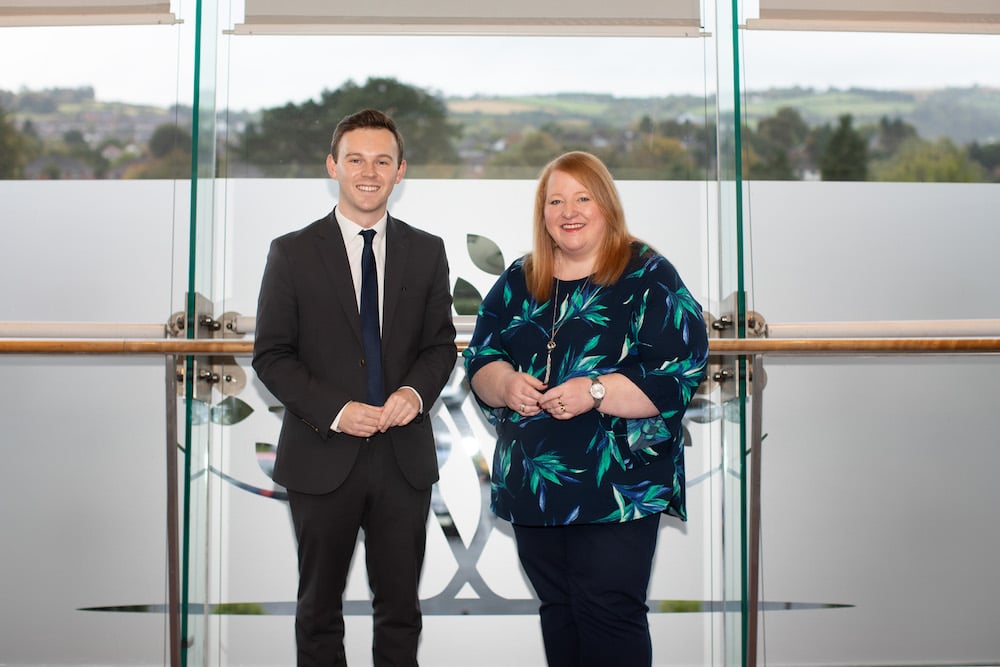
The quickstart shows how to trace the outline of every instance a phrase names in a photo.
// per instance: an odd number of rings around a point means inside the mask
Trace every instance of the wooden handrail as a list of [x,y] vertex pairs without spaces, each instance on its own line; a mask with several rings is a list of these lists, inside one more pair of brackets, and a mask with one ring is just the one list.
[[797,355],[808,354],[875,354],[956,353],[1000,353],[1000,337],[970,338],[908,338],[842,338],[838,339],[816,338],[786,339],[711,339],[708,344],[712,353],[730,355],[753,354]]
[[[709,339],[709,349],[712,354],[729,355],[754,354],[777,355],[836,355],[949,354],[966,353],[979,354],[1000,353],[1000,337],[978,338],[888,338],[782,339],[755,338],[741,339]],[[26,339],[0,339],[0,354],[69,355],[220,355],[247,356],[252,354],[253,341],[249,340],[215,339]],[[465,343],[459,343],[460,350],[465,347]]]
[[0,339],[0,354],[105,355],[159,355],[163,354],[180,355],[232,355],[239,356],[252,354],[253,341],[216,339],[68,339]]

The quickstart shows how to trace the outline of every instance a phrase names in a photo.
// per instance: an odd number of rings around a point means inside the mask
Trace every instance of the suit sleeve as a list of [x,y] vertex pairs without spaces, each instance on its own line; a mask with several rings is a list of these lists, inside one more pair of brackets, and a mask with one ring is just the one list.
[[[424,301],[420,306],[423,312],[418,332],[414,337],[417,348],[413,361],[402,376],[399,386],[410,386],[417,390],[423,400],[425,410],[429,410],[451,375],[457,361],[456,332],[452,315],[452,300],[449,281],[449,267],[442,238],[432,237],[425,254],[420,255],[427,258],[429,266],[433,267]],[[417,323],[399,322],[404,326],[412,326]]]
[[295,264],[281,238],[271,244],[262,280],[258,304],[253,358],[252,365],[259,378],[273,395],[292,413],[323,437],[329,437],[331,424],[338,413],[350,399],[346,392],[315,373],[303,357],[301,346],[302,336],[300,310],[302,303]]

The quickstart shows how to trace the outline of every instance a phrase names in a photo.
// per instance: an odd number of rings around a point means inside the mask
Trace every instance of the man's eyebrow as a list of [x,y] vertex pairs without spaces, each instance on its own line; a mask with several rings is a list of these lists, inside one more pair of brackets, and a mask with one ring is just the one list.
[[[391,160],[395,160],[394,156],[390,154],[386,154],[377,154],[373,156],[375,160],[376,159],[383,158]],[[364,157],[363,153],[355,151],[356,152],[349,152],[344,155],[344,158],[357,157]]]

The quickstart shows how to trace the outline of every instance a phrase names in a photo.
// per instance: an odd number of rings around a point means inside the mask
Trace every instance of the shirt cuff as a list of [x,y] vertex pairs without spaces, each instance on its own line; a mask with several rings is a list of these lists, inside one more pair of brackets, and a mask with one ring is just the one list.
[[411,390],[416,396],[418,400],[419,406],[419,413],[424,413],[424,404],[421,396],[417,390],[411,386],[405,385],[400,388],[406,388]]

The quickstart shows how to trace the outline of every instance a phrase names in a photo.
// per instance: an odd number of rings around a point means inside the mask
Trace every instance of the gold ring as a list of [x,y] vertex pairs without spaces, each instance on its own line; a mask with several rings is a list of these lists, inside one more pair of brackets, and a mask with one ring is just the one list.
[[525,404],[522,403],[521,405],[520,403],[519,410],[522,412],[524,412],[526,408]]

